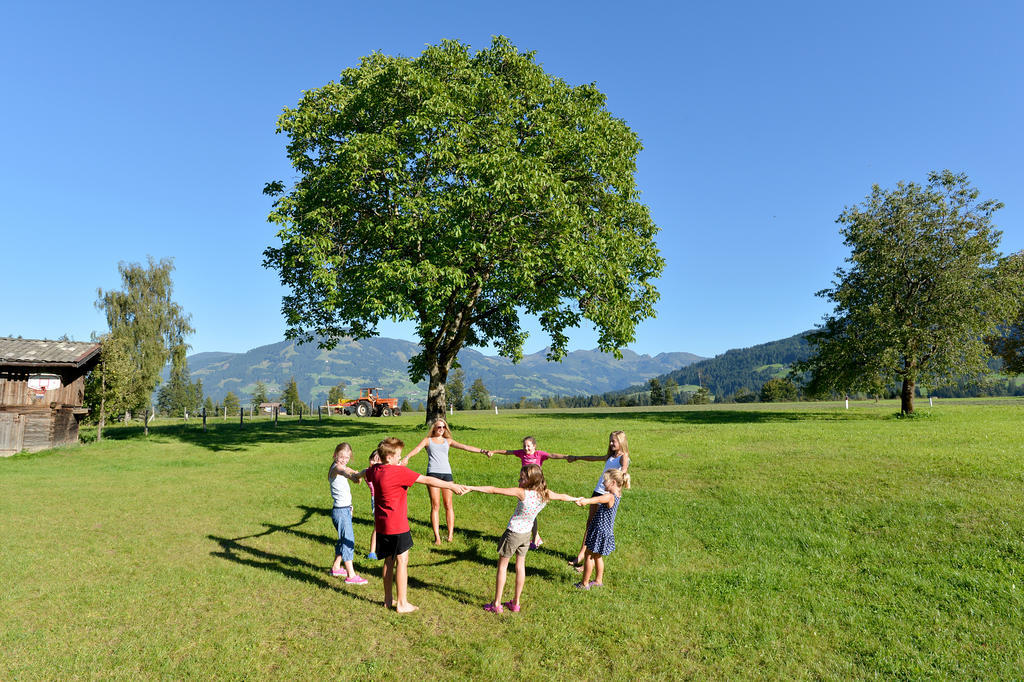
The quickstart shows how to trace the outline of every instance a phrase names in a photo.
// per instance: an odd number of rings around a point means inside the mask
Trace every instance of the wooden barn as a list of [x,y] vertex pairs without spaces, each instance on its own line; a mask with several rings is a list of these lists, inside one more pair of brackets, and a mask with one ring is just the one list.
[[96,343],[20,339],[0,337],[0,456],[13,454],[20,451],[36,451],[78,441],[79,422],[89,411],[83,406],[85,375],[99,361],[100,345]]

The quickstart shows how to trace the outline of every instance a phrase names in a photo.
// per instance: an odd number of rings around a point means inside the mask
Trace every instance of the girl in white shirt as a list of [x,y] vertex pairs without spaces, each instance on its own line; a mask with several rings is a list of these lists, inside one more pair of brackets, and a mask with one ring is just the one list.
[[[553,492],[547,489],[541,468],[537,465],[528,465],[521,469],[518,488],[498,488],[491,486],[468,486],[470,490],[492,494],[500,494],[518,498],[519,502],[498,545],[499,555],[494,600],[482,608],[493,613],[502,613],[505,607],[514,612],[520,612],[520,601],[525,579],[525,558],[530,546],[534,521],[539,513],[550,500],[574,502],[580,498]],[[516,572],[514,598],[503,603],[501,601],[509,560],[516,555]]]

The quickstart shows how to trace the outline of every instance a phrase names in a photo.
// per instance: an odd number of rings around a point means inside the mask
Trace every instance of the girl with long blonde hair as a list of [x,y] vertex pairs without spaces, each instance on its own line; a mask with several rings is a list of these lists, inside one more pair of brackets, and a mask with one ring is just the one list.
[[[445,419],[439,418],[432,423],[427,436],[404,457],[400,464],[407,466],[411,458],[425,448],[428,454],[427,475],[444,481],[453,482],[453,476],[449,458],[449,451],[452,447],[466,451],[483,454],[487,452],[479,447],[461,444],[452,438],[449,426]],[[441,545],[441,536],[439,531],[440,509],[443,500],[447,530],[447,542],[453,541],[455,517],[452,504],[453,494],[451,490],[427,486],[430,502],[430,516],[435,545]]]

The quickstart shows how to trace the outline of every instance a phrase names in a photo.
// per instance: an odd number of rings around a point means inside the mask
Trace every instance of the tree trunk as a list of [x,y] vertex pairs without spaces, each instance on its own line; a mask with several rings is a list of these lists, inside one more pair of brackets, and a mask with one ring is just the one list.
[[439,418],[444,418],[446,411],[446,391],[445,391],[448,369],[449,368],[436,365],[431,368],[426,411],[426,423],[428,424]]
[[903,380],[901,396],[901,414],[912,414],[914,411],[914,404],[915,381],[908,378]]
[[105,425],[105,363],[102,364],[100,369],[101,377],[100,408],[97,429],[97,442],[102,441],[102,432]]

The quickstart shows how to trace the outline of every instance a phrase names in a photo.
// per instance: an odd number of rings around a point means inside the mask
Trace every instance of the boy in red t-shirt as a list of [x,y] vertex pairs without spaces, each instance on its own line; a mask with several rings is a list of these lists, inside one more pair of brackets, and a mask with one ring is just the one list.
[[[344,474],[353,481],[364,477],[374,486],[374,520],[377,537],[377,555],[384,559],[383,579],[385,607],[394,607],[398,613],[406,613],[419,609],[407,601],[408,564],[409,552],[413,545],[407,513],[407,494],[410,487],[417,483],[449,489],[459,495],[469,491],[467,487],[424,475],[399,464],[404,443],[396,438],[385,438],[378,447],[383,463],[373,465],[361,472],[348,469]],[[397,585],[397,602],[392,599],[392,583]]]

